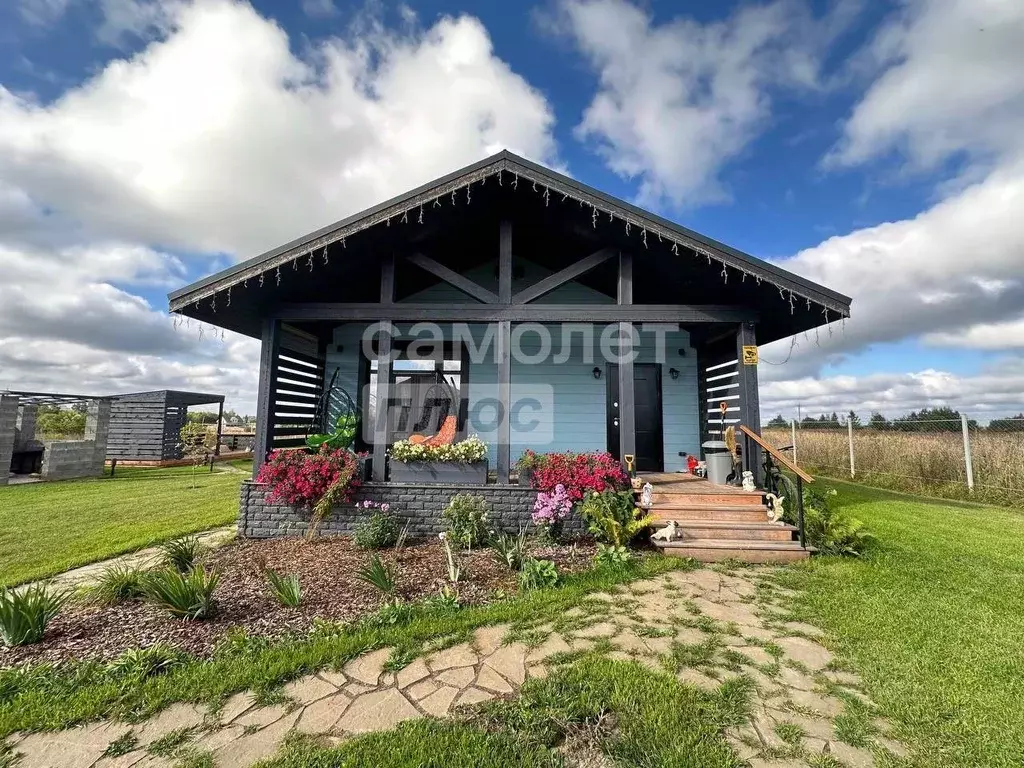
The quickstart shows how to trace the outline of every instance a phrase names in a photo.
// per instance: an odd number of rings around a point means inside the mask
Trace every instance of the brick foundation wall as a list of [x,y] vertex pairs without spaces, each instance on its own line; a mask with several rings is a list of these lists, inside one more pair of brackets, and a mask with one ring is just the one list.
[[[530,525],[533,506],[537,492],[531,488],[517,485],[489,485],[485,486],[437,485],[369,482],[360,487],[355,500],[369,499],[388,504],[402,527],[409,520],[409,535],[416,537],[432,536],[445,530],[441,514],[452,496],[461,493],[484,496],[490,508],[489,528],[513,534]],[[266,501],[266,485],[246,481],[241,487],[238,529],[240,537],[263,538],[305,535],[310,515],[307,511],[284,505],[271,504]],[[355,525],[367,514],[355,509],[354,502],[344,507],[336,507],[320,528],[320,535],[350,535]],[[583,534],[586,526],[578,516],[574,515],[564,521],[563,534],[570,538]]]

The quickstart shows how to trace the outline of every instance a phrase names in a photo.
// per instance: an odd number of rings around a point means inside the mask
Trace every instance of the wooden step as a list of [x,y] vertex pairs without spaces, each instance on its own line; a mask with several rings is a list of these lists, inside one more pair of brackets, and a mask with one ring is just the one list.
[[756,492],[745,493],[741,492],[733,493],[724,493],[712,491],[692,492],[694,491],[677,492],[656,490],[652,495],[652,506],[656,507],[665,504],[677,504],[689,502],[706,505],[749,505],[758,506],[764,503],[763,494]]
[[749,522],[753,523],[767,522],[767,508],[763,505],[758,506],[748,505],[704,505],[689,504],[685,505],[666,505],[654,506],[650,511],[656,520],[665,521],[674,519],[678,521],[689,520],[711,520]]
[[800,561],[809,557],[814,548],[801,548],[799,542],[783,542],[715,539],[695,539],[684,541],[675,541],[668,543],[654,542],[664,555],[678,557],[693,558],[701,562],[717,562],[727,560],[733,560],[750,563],[779,563]]
[[[676,540],[709,540],[714,539],[768,541],[792,541],[797,528],[791,525],[771,523],[767,521],[758,522],[709,520],[683,520],[677,522]],[[660,528],[668,523],[664,521],[659,521],[652,527]]]

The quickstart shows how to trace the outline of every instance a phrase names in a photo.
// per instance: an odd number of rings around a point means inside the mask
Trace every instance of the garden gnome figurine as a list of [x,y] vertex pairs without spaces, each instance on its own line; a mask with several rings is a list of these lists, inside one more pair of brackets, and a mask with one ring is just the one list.
[[742,486],[744,491],[748,492],[752,492],[756,490],[756,488],[753,477],[753,472],[749,470],[742,471]]
[[642,486],[640,505],[642,509],[650,509],[652,505],[653,487],[650,483],[646,483]]

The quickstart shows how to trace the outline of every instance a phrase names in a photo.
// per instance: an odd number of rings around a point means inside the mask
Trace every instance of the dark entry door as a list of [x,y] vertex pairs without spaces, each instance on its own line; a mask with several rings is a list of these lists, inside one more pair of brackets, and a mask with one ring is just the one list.
[[[661,368],[658,364],[634,364],[635,430],[636,456],[636,470],[650,472],[663,471],[663,454]],[[618,366],[609,363],[607,373],[607,437],[608,451],[614,455],[619,455],[619,395]]]

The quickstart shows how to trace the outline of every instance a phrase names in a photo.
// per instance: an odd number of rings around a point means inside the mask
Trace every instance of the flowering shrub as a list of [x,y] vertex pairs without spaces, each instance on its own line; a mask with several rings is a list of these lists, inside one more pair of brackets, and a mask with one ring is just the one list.
[[554,533],[560,523],[572,512],[573,504],[568,492],[563,484],[557,484],[551,492],[542,491],[538,493],[533,509],[532,520],[535,525],[543,529],[548,538],[554,538]]
[[311,454],[301,450],[277,450],[272,452],[258,474],[257,481],[269,485],[268,501],[310,508],[312,512],[307,538],[313,538],[316,534],[320,524],[336,504],[350,501],[353,493],[360,483],[357,477],[357,463],[355,455],[346,450],[334,450],[322,445],[318,453]]
[[369,514],[354,527],[353,538],[357,546],[364,549],[380,549],[392,546],[397,542],[400,534],[399,526],[394,516],[389,513],[390,504],[369,500],[365,500],[354,505],[357,510]]
[[474,435],[461,441],[444,445],[413,444],[405,440],[398,441],[391,446],[390,453],[392,459],[402,462],[417,462],[432,461],[458,463],[474,463],[482,460],[487,455],[487,445],[478,436]]
[[558,486],[562,486],[570,502],[575,503],[582,500],[588,491],[600,492],[616,490],[627,487],[629,478],[617,460],[608,452],[582,453],[556,453],[540,454],[527,450],[517,464],[520,472],[528,471],[532,473],[532,485],[536,490],[548,493],[554,492]]
[[466,494],[457,494],[451,498],[448,506],[442,514],[447,530],[447,538],[461,548],[471,548],[486,540],[487,534],[487,520],[489,508],[485,499],[481,496]]

